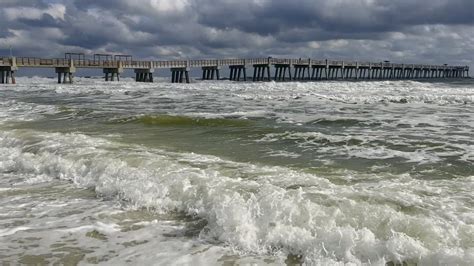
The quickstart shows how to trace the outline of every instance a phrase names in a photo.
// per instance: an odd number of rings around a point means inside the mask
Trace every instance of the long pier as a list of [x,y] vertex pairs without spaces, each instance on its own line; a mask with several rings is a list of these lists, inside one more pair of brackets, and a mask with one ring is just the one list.
[[[121,75],[125,69],[134,69],[136,82],[153,82],[153,75],[156,69],[170,69],[172,83],[190,83],[189,71],[193,68],[201,68],[203,80],[221,79],[220,71],[224,67],[229,68],[230,72],[229,80],[238,81],[247,81],[249,77],[253,81],[288,81],[292,80],[301,81],[332,80],[382,80],[405,79],[434,79],[469,78],[469,66],[406,64],[391,63],[387,61],[379,63],[369,62],[323,60],[305,59],[288,59],[270,58],[190,60],[149,61],[145,60],[134,61],[131,56],[118,55],[114,56],[98,54],[94,55],[94,59],[86,59],[83,54],[67,53],[65,59],[49,59],[29,57],[0,57],[0,83],[15,83],[15,73],[21,68],[54,68],[58,78],[58,83],[72,83],[77,69],[102,69],[106,81],[119,81]],[[248,76],[247,68],[253,68],[253,76]],[[73,58],[74,54],[79,57]]]

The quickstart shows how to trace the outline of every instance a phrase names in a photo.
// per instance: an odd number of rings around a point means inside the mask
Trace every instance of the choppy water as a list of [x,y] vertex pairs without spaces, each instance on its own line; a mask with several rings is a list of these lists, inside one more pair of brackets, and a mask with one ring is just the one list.
[[474,258],[474,82],[470,80],[428,83],[408,81],[366,82],[267,83],[202,82],[193,84],[137,83],[130,81],[112,83],[83,79],[73,85],[58,85],[52,80],[37,78],[22,78],[19,85],[0,86],[0,262],[22,263],[185,264],[219,265],[246,264],[363,264],[384,265],[388,262],[428,265],[473,265]]

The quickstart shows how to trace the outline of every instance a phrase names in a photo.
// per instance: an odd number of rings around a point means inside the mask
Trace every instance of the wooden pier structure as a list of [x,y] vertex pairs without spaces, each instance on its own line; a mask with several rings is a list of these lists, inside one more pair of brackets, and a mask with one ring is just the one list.
[[153,75],[156,69],[169,69],[171,73],[171,83],[190,83],[189,71],[193,68],[201,68],[203,80],[221,79],[220,70],[224,67],[229,68],[230,72],[229,80],[236,81],[248,81],[247,68],[253,68],[252,81],[293,81],[342,80],[383,80],[406,79],[436,79],[469,78],[469,66],[406,64],[391,63],[387,61],[376,63],[370,62],[340,61],[305,59],[285,59],[271,58],[235,59],[185,60],[152,61],[146,60],[134,61],[130,55],[119,55],[95,54],[93,59],[86,59],[84,54],[74,53],[66,53],[65,59],[48,59],[29,57],[0,57],[0,83],[15,83],[15,73],[21,68],[54,68],[58,78],[58,83],[72,83],[77,69],[102,69],[106,81],[119,81],[121,75],[125,69],[134,69],[136,82],[153,82]]

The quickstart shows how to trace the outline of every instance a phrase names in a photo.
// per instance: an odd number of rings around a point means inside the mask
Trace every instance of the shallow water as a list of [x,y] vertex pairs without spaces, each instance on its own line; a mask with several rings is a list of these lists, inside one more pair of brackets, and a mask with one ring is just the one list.
[[356,82],[274,83],[199,82],[192,84],[138,83],[128,80],[116,84],[89,79],[79,79],[75,85],[54,84],[54,80],[39,78],[20,78],[18,85],[1,86],[0,114],[0,261],[14,263],[192,264],[212,265],[235,264],[363,264],[384,265],[388,262],[428,265],[473,265],[474,261],[474,83],[471,79],[443,82],[390,81]]

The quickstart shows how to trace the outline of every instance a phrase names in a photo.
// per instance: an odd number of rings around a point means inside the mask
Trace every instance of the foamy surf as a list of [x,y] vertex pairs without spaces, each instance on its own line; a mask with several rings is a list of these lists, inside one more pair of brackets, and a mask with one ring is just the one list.
[[[124,147],[107,141],[74,134],[47,134],[39,132],[15,133],[1,135],[2,173],[14,172],[25,178],[14,185],[50,182],[57,179],[71,181],[79,187],[90,188],[102,197],[115,199],[133,209],[145,208],[158,213],[183,213],[188,216],[206,220],[206,224],[198,235],[202,241],[219,243],[245,254],[263,255],[278,254],[285,256],[292,254],[302,255],[306,262],[322,262],[383,263],[389,261],[402,261],[428,263],[436,261],[446,253],[452,254],[446,264],[461,263],[473,260],[469,247],[473,229],[469,219],[469,209],[464,209],[468,202],[452,202],[451,196],[468,199],[471,195],[472,179],[447,181],[422,181],[414,179],[410,175],[396,176],[383,182],[360,183],[354,186],[338,185],[323,177],[283,168],[237,163],[203,155],[169,153],[158,150],[143,150],[138,147]],[[105,235],[112,234],[118,229],[105,229],[99,226],[84,226],[79,228],[60,231],[60,233],[97,230]],[[11,135],[20,136],[26,140],[17,139]],[[460,240],[464,248],[457,246]],[[13,230],[27,230],[21,227]],[[27,146],[28,152],[23,151]]]
[[[461,84],[451,90],[449,99],[442,95],[446,84],[408,82],[308,83],[200,83],[187,86],[125,83],[111,85],[101,82],[81,81],[70,89],[44,84],[43,79],[30,86],[26,83],[18,88],[10,86],[0,106],[0,177],[1,248],[4,260],[23,263],[107,263],[215,264],[232,263],[281,264],[285,263],[383,265],[389,262],[425,265],[469,265],[474,263],[474,239],[472,146],[473,111],[468,102],[472,94],[471,85]],[[379,92],[391,95],[397,102],[383,100]],[[38,88],[28,92],[28,86]]]

